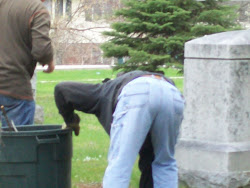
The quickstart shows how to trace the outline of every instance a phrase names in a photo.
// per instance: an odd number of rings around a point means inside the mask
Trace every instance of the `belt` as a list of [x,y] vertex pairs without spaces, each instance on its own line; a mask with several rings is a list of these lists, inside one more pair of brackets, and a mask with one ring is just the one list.
[[146,74],[148,75],[143,75],[140,77],[149,77],[154,78],[159,80],[163,80],[167,81],[163,76],[151,74]]

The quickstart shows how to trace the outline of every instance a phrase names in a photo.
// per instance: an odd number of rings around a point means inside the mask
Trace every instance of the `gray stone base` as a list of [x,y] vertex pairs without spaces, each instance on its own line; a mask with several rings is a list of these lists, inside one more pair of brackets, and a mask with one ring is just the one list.
[[42,107],[38,105],[36,105],[35,113],[34,122],[36,124],[43,124],[44,120],[44,112]]
[[250,188],[250,142],[225,143],[213,142],[206,142],[198,140],[187,140],[181,139],[178,143],[176,150],[176,155],[177,161],[179,168],[179,177],[181,188],[246,188]]
[[179,183],[181,188],[250,188],[250,170],[249,172],[229,173],[225,173],[215,172],[215,173],[200,171],[192,171],[181,169],[179,169],[179,179],[180,183]]

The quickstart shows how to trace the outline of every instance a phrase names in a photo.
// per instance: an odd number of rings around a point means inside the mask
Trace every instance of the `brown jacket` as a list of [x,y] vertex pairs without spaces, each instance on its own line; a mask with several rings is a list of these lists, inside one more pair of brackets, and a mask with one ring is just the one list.
[[49,39],[50,21],[50,17],[48,12],[40,0],[0,0],[0,94],[10,96],[19,99],[33,100],[30,80],[34,72],[37,62],[43,65],[49,63],[53,58],[53,51],[50,38]]

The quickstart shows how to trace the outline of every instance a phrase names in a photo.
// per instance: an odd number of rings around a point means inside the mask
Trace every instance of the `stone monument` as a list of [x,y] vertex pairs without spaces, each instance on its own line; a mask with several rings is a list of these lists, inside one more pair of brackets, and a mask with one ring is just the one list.
[[[43,124],[44,120],[44,112],[42,107],[36,104],[35,115],[34,120],[34,124]],[[35,71],[33,76],[31,80],[32,88],[32,89],[34,100],[36,99],[36,86],[37,76],[36,71]]]
[[179,179],[181,184],[194,188],[229,188],[250,187],[250,30],[240,30],[215,34],[206,36],[190,41],[185,44],[184,88],[184,94],[186,101],[186,106],[180,135],[176,150],[176,156],[179,169]]

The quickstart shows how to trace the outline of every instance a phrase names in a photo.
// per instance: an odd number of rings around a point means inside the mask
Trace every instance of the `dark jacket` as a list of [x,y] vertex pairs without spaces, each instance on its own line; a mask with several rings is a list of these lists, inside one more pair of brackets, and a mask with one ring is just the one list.
[[50,21],[50,17],[48,12],[40,0],[0,0],[0,28],[1,26],[0,35],[0,94],[11,96],[15,98],[33,100],[30,80],[33,74],[37,62],[40,62],[42,65],[47,64],[53,59],[53,52],[50,37],[49,39]]
[[[70,123],[74,117],[73,110],[81,111],[85,113],[95,114],[101,124],[109,135],[112,119],[112,115],[115,109],[117,103],[117,99],[123,87],[130,81],[143,75],[152,74],[148,72],[142,71],[134,71],[125,74],[107,82],[102,84],[85,84],[77,82],[63,82],[58,84],[55,88],[55,101],[58,108],[59,112],[63,117],[66,123]],[[173,84],[171,80],[164,78],[167,80]]]

